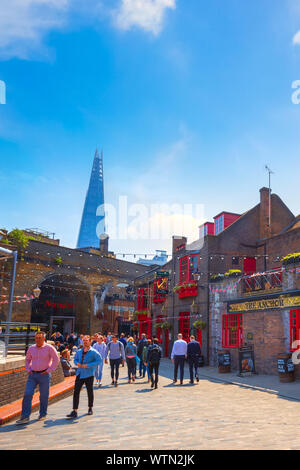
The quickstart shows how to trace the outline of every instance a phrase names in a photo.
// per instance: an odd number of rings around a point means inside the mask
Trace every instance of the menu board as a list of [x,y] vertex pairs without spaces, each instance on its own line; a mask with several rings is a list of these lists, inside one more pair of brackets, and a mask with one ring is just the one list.
[[230,353],[218,353],[218,366],[230,366],[231,364],[231,358]]
[[294,365],[291,358],[278,358],[277,363],[278,373],[283,373],[283,374],[287,373],[295,371],[294,370]]
[[255,373],[254,349],[253,346],[248,346],[239,349],[239,371],[241,375],[250,375],[254,373]]

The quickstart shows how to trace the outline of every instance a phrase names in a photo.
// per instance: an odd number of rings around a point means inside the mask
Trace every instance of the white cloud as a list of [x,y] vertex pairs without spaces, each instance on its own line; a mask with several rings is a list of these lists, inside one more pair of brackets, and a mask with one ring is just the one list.
[[138,27],[157,36],[162,31],[164,16],[166,9],[176,9],[176,0],[121,0],[121,4],[119,9],[114,11],[115,23],[117,27],[124,30],[128,30],[134,27]]
[[296,45],[300,45],[300,30],[294,35],[293,40],[293,44]]
[[25,59],[29,57],[31,51],[42,45],[42,40],[45,34],[54,29],[61,28],[65,23],[65,15],[71,0],[10,0],[6,2],[2,0],[0,3],[0,56],[3,58],[17,57]]

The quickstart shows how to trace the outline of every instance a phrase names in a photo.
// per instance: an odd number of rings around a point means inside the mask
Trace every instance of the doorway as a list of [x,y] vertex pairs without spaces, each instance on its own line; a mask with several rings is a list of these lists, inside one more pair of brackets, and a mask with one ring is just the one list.
[[64,335],[66,334],[70,334],[75,331],[74,330],[75,321],[75,317],[69,317],[71,316],[66,317],[62,316],[51,316],[50,319],[50,337],[54,332],[58,331]]

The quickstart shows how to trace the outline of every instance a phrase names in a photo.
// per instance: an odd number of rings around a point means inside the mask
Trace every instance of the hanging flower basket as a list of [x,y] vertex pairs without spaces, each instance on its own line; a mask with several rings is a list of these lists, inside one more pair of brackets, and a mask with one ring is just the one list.
[[197,329],[198,330],[204,330],[206,327],[206,322],[199,320],[198,320],[193,323],[193,327]]

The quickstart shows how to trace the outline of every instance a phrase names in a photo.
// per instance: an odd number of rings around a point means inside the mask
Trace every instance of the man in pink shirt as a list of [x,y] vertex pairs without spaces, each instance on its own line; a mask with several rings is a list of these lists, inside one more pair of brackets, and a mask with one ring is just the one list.
[[31,413],[32,398],[36,387],[38,384],[40,389],[40,411],[39,420],[45,420],[47,415],[51,374],[56,368],[60,361],[57,352],[54,347],[46,343],[45,340],[46,334],[40,331],[35,334],[35,345],[30,346],[26,355],[25,367],[29,374],[22,404],[22,414],[20,419],[15,424],[25,424],[29,423],[29,417]]

